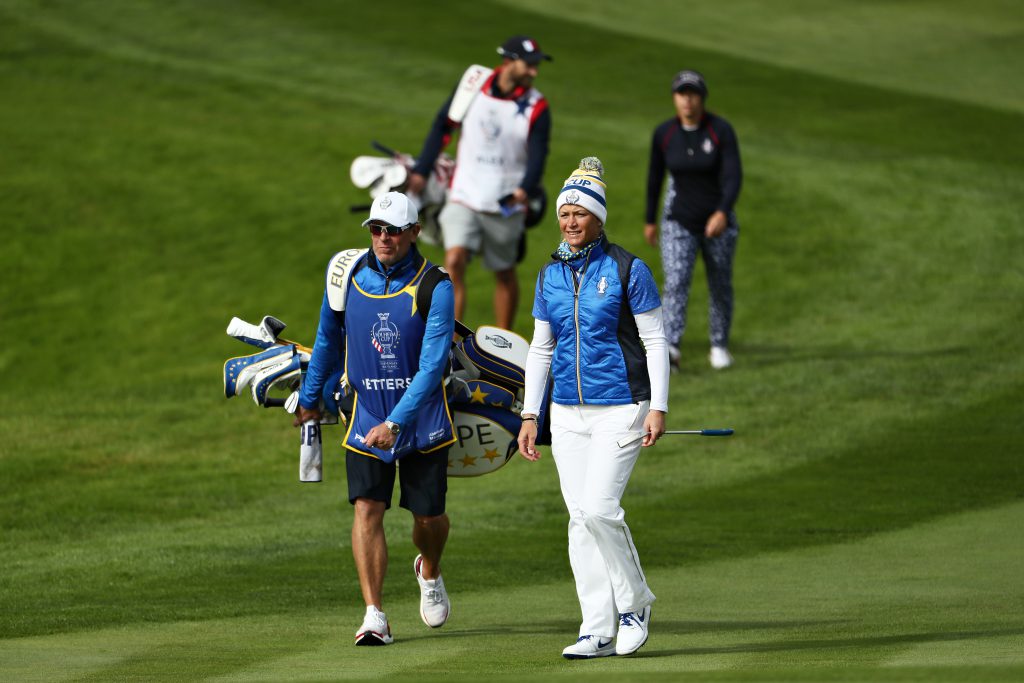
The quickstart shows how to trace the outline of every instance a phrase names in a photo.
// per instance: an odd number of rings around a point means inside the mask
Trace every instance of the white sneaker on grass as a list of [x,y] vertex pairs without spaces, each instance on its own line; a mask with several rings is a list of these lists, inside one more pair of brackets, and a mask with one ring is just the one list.
[[433,628],[442,627],[446,622],[450,613],[450,601],[445,588],[443,580],[440,575],[434,580],[422,578],[421,573],[422,555],[417,555],[414,561],[414,571],[421,590],[420,612],[421,618],[425,624]]
[[652,608],[648,606],[639,611],[620,614],[620,624],[615,649],[616,655],[626,655],[634,653],[647,641],[649,633],[649,624]]
[[606,638],[593,635],[585,635],[579,637],[576,643],[565,648],[562,653],[562,656],[567,659],[586,659],[616,655],[616,649],[613,638]]
[[712,346],[710,351],[709,360],[713,369],[722,369],[730,367],[733,363],[733,357],[725,347]]
[[390,627],[384,612],[371,605],[367,607],[363,623],[355,635],[355,645],[360,646],[379,646],[391,644],[394,640],[391,634]]

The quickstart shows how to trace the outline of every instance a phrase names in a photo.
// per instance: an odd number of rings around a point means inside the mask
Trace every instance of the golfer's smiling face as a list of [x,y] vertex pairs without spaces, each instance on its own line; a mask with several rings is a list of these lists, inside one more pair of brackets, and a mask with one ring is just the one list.
[[566,204],[559,208],[558,215],[559,226],[563,236],[571,251],[576,252],[600,236],[602,225],[597,217],[579,205]]

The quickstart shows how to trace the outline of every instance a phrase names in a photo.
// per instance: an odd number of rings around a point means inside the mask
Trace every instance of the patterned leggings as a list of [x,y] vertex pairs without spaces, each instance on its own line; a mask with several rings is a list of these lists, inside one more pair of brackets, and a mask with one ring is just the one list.
[[664,218],[661,225],[660,244],[664,276],[663,299],[663,311],[666,336],[670,345],[678,347],[685,331],[689,292],[697,254],[700,250],[705,266],[709,290],[709,335],[712,346],[727,347],[733,315],[732,265],[738,239],[739,227],[734,214],[730,213],[728,226],[722,234],[713,239],[691,233],[676,221]]

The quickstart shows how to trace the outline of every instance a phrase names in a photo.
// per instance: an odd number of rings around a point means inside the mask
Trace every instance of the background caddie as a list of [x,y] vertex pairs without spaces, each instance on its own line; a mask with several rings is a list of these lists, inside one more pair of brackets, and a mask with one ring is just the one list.
[[446,267],[454,284],[456,317],[463,319],[466,297],[464,273],[471,256],[482,252],[484,267],[495,273],[494,311],[496,326],[512,330],[519,294],[515,269],[525,228],[526,207],[529,194],[540,187],[549,146],[551,116],[547,99],[533,85],[541,62],[552,59],[532,38],[520,35],[509,38],[497,49],[504,62],[492,71],[475,65],[466,71],[454,94],[440,108],[409,178],[408,191],[418,194],[424,189],[436,159],[457,128],[460,132],[455,170],[447,203],[438,218],[443,236]]

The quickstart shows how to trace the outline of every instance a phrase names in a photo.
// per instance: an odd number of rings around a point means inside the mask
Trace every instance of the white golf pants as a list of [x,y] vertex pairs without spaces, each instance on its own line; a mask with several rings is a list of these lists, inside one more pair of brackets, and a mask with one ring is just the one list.
[[641,440],[621,449],[615,442],[640,432],[650,405],[645,403],[610,406],[589,405],[575,406],[551,405],[552,452],[559,475],[561,490],[569,513],[568,538],[569,556],[582,612],[582,621],[579,634],[612,637],[617,633],[619,614],[639,610],[653,602],[655,597],[648,587],[620,502],[641,448]]

